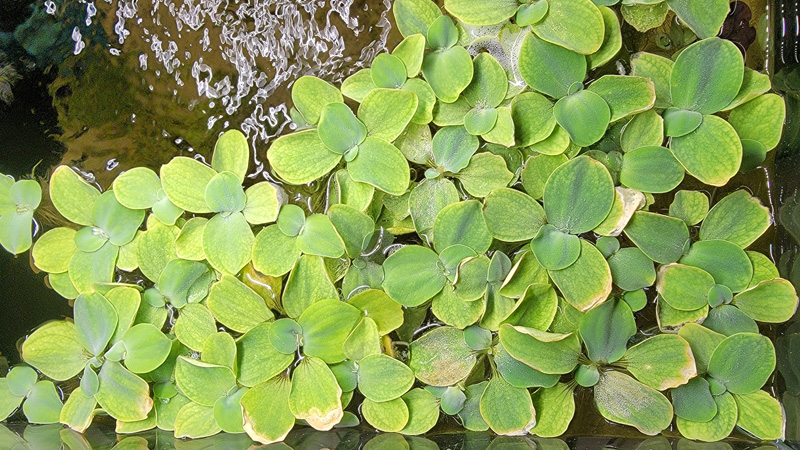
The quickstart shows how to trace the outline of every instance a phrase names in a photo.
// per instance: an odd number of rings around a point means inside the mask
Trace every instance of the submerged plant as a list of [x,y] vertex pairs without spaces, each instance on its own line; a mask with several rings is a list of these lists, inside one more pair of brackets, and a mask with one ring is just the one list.
[[[727,2],[631,1],[552,0],[444,0],[456,23],[429,0],[396,0],[393,14],[403,42],[345,80],[341,89],[315,77],[301,77],[292,88],[294,132],[279,137],[266,152],[272,182],[249,183],[250,149],[244,134],[230,130],[219,137],[209,164],[179,155],[158,170],[137,167],[122,173],[105,192],[65,165],[54,170],[49,183],[50,199],[69,224],[47,231],[32,245],[32,261],[59,294],[74,301],[74,319],[47,322],[22,342],[22,363],[0,379],[0,418],[13,417],[19,406],[30,423],[61,423],[82,433],[99,413],[112,417],[120,434],[159,428],[190,439],[235,432],[264,444],[282,441],[297,424],[323,430],[366,423],[379,430],[412,436],[428,432],[447,414],[468,429],[506,435],[561,436],[576,414],[575,392],[584,391],[601,417],[654,436],[674,424],[686,438],[710,441],[725,439],[737,426],[758,440],[782,439],[783,409],[764,387],[777,365],[772,341],[759,333],[759,323],[783,323],[795,315],[799,297],[768,256],[751,248],[772,225],[769,209],[747,191],[680,190],[688,176],[705,186],[724,187],[739,174],[759,166],[779,141],[785,117],[784,100],[770,92],[769,78],[746,67],[738,48],[717,36],[727,9]],[[632,75],[597,75],[593,70],[613,61],[623,44],[618,13],[640,30],[660,26],[670,9],[680,20],[689,45],[672,59],[644,52],[631,56]],[[0,177],[0,244],[16,255],[31,247],[31,223],[42,194],[36,182]],[[328,190],[324,209],[314,210],[292,186],[318,182]],[[408,445],[401,437],[387,433],[366,445]],[[79,379],[63,402],[54,382]]]

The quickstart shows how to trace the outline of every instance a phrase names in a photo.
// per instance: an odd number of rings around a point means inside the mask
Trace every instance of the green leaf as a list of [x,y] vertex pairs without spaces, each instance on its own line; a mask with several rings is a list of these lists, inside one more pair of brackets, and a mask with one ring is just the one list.
[[670,205],[669,210],[669,215],[683,220],[688,226],[692,226],[696,225],[705,219],[709,209],[709,199],[703,192],[697,191],[680,190],[675,193],[673,201]]
[[351,332],[361,320],[361,314],[359,310],[351,305],[337,300],[330,299],[317,301],[306,308],[297,320],[303,331],[303,352],[307,355],[319,358],[329,364],[337,363],[344,360],[343,345]]
[[686,384],[689,380],[697,375],[697,370],[693,354],[688,342],[680,336],[673,334],[663,334],[650,337],[628,349],[623,357],[627,362],[627,370],[641,382],[648,386],[661,391]]
[[697,267],[704,270],[713,276],[716,283],[724,285],[734,292],[740,292],[746,288],[753,274],[752,264],[746,254],[735,244],[722,240],[703,240],[693,244],[688,251],[681,259],[681,263]]
[[725,0],[714,0],[702,5],[702,6],[689,0],[667,0],[666,2],[672,11],[673,10],[681,21],[694,31],[701,39],[716,36],[719,32],[728,13],[729,9],[729,3]]
[[98,375],[100,383],[100,387],[95,397],[99,405],[111,416],[118,420],[129,422],[144,420],[153,407],[153,401],[149,395],[149,386],[145,381],[122,367],[119,363],[107,360],[103,365]]
[[283,296],[283,305],[287,315],[293,318],[299,317],[307,307],[320,300],[338,298],[338,294],[325,267],[322,257],[309,255],[303,255],[296,262],[286,283]]
[[406,81],[402,89],[416,94],[418,102],[415,113],[411,119],[411,124],[424,125],[430,123],[433,119],[433,111],[435,107],[437,99],[433,90],[427,82],[417,78],[413,78]]
[[635,115],[624,127],[620,139],[620,146],[625,153],[642,147],[651,146],[659,146],[663,143],[664,137],[664,120],[653,110],[649,110]]
[[549,284],[549,276],[531,251],[523,251],[515,255],[514,264],[508,276],[503,282],[500,292],[503,295],[515,298],[521,297],[529,286],[533,284]]
[[10,253],[16,255],[30,249],[32,242],[32,227],[33,211],[27,211],[20,213],[9,213],[0,217],[0,244]]
[[294,360],[294,354],[288,355],[280,352],[270,343],[270,329],[274,323],[266,322],[253,328],[237,340],[237,353],[238,379],[239,383],[245,386],[252,387],[269,379],[284,371]]
[[729,436],[736,425],[738,412],[737,406],[733,396],[729,393],[724,393],[721,395],[713,397],[712,404],[716,406],[716,412],[710,420],[704,422],[687,420],[679,416],[676,421],[678,429],[682,435],[689,439],[711,442],[719,441]]
[[153,325],[146,323],[140,323],[127,330],[122,339],[125,346],[125,355],[124,359],[125,365],[132,373],[147,373],[152,371],[159,367],[167,358],[172,347],[172,341]]
[[730,110],[750,101],[768,92],[772,87],[770,79],[768,75],[763,73],[758,72],[750,68],[745,67],[742,85],[736,97],[723,110]]
[[332,203],[337,204],[343,204],[351,207],[359,211],[365,211],[373,199],[374,195],[374,187],[365,183],[361,183],[354,181],[346,169],[342,169],[335,172],[333,179],[334,185],[334,191],[331,196]]
[[[651,79],[655,85],[656,97],[655,108],[663,109],[672,106],[672,102],[670,78],[674,63],[671,59],[649,53],[641,52],[633,55],[631,59],[631,64],[633,69],[632,75]],[[664,22],[662,18],[658,25]],[[627,8],[623,8],[623,14]],[[666,15],[666,7],[664,11]]]
[[195,159],[184,157],[175,157],[168,164],[161,166],[160,175],[164,191],[171,202],[183,210],[195,213],[208,213],[212,211],[205,202],[205,190],[207,185],[218,172]]
[[236,354],[237,350],[234,338],[226,332],[218,332],[209,336],[204,343],[201,355],[201,361],[205,362],[209,364],[218,365],[228,367],[235,371],[236,369]]
[[93,355],[98,356],[102,354],[115,331],[117,324],[117,314],[114,308],[102,294],[95,293],[81,295],[75,300],[74,313],[77,336],[85,348]]
[[255,243],[255,237],[243,214],[239,213],[234,213],[226,217],[223,213],[216,215],[207,223],[203,232],[203,248],[209,263],[216,269],[223,273],[236,274],[252,259],[252,249]]
[[62,406],[61,398],[52,381],[47,380],[43,380],[36,383],[28,395],[22,408],[28,422],[32,424],[45,424],[58,423]]
[[148,226],[148,230],[136,239],[139,268],[144,275],[152,281],[158,281],[161,273],[169,262],[177,257],[176,248],[176,241],[180,231],[179,227],[166,225],[156,221],[152,226]]
[[460,46],[455,46],[451,48],[436,50],[425,55],[422,66],[422,72],[425,79],[433,90],[439,100],[446,103],[451,103],[456,101],[461,93],[470,83],[473,77],[472,59],[466,49]]
[[463,92],[463,95],[472,106],[480,108],[495,108],[499,106],[505,98],[508,88],[508,82],[505,71],[503,68],[491,54],[487,53],[480,53],[473,59],[473,77],[471,82]]
[[611,61],[619,52],[622,47],[622,39],[620,21],[615,12],[610,8],[602,6],[598,3],[595,3],[598,7],[603,19],[604,29],[604,33],[603,42],[600,48],[594,53],[587,55],[588,62],[591,68],[596,68],[604,65]]
[[[533,89],[557,99],[567,95],[571,86],[576,83],[582,83],[586,77],[587,67],[586,58],[580,54],[560,46],[542,40],[533,33],[529,33],[525,38],[520,51],[519,62],[519,70],[526,83]],[[555,60],[558,64],[552,64]],[[602,17],[599,17],[601,21],[602,28]]]
[[[482,301],[466,301],[459,297],[452,286],[445,286],[445,288],[432,299],[431,310],[436,317],[446,324],[458,328],[463,328],[473,324],[481,318],[485,311],[487,305]],[[483,280],[484,284],[485,289],[485,280]]]
[[694,131],[701,125],[704,116],[696,111],[674,108],[669,108],[663,112],[664,124],[664,134],[669,137],[682,137]]
[[683,181],[684,175],[684,169],[667,148],[656,146],[650,146],[639,148],[624,154],[622,169],[619,176],[621,185],[644,192],[657,193],[663,193],[671,191]]
[[567,161],[566,155],[557,155],[553,156],[540,154],[531,157],[526,160],[524,168],[521,175],[521,179],[524,190],[535,199],[541,199],[544,192],[545,183],[555,169]]
[[[216,141],[212,157],[211,166],[214,170],[220,173],[225,172],[233,173],[237,179],[240,186],[243,183],[249,167],[250,152],[247,138],[238,130],[226,130]],[[300,80],[294,83],[296,87]]]
[[475,200],[454,203],[445,207],[437,214],[433,228],[435,249],[441,251],[453,245],[464,245],[479,253],[483,253],[487,251],[491,243],[492,237],[488,229],[482,213],[481,204]]
[[27,396],[33,388],[37,381],[38,375],[35,370],[28,366],[20,365],[11,369],[6,376],[6,382],[8,390],[12,396],[23,397]]
[[521,192],[508,188],[500,188],[494,190],[487,195],[484,202],[483,213],[487,227],[494,238],[506,242],[514,242],[532,239],[538,231],[539,226],[544,223],[546,219],[544,210],[538,203],[529,196]]
[[746,253],[752,264],[754,273],[753,277],[748,285],[748,289],[752,288],[764,281],[773,280],[780,277],[778,270],[773,263],[770,258],[763,254],[758,252],[748,250]]
[[538,389],[532,396],[533,405],[537,412],[537,425],[530,430],[531,434],[543,437],[557,437],[563,435],[567,429],[575,413],[575,399],[572,391],[567,384],[559,383],[553,387]]
[[369,184],[391,195],[402,195],[408,189],[410,173],[407,161],[400,151],[393,145],[383,140],[369,136],[359,146],[358,155],[348,163],[348,169],[353,180]]
[[345,250],[344,243],[331,222],[328,216],[321,214],[314,214],[307,217],[297,240],[298,249],[305,254],[315,255],[333,258],[337,258],[343,255]]
[[[212,281],[212,275],[209,267],[203,263],[178,259],[174,259],[167,264],[158,280],[158,293],[176,307],[181,308],[187,303],[196,303],[205,298]],[[151,306],[162,306],[158,303]],[[144,298],[147,299],[147,293]]]
[[499,373],[507,382],[513,386],[522,388],[537,387],[554,387],[558,382],[560,375],[556,374],[545,374],[513,358],[499,342],[493,349],[493,359]]
[[458,173],[469,165],[470,159],[475,153],[479,146],[478,138],[468,133],[464,127],[456,126],[448,126],[440,129],[433,138],[432,145],[432,150],[433,160],[437,166],[447,172]]
[[[403,62],[407,77],[412,78],[417,76],[421,69],[426,43],[426,38],[427,30],[423,33],[419,33],[407,36],[392,50],[391,54],[397,57]],[[395,6],[395,10],[399,6]]]
[[214,176],[207,185],[205,191],[205,199],[206,203],[211,210],[216,213],[225,213],[240,212],[245,208],[246,198],[244,191],[241,186],[241,182],[233,172],[221,172]]
[[142,167],[136,167],[122,173],[113,181],[113,191],[119,203],[128,208],[133,209],[150,209],[159,200],[158,193],[162,188],[160,179],[157,174],[148,168]]
[[442,15],[438,6],[430,0],[398,0],[393,6],[393,13],[397,27],[401,34],[406,37],[416,34],[420,34],[427,35],[428,29],[435,20]]
[[221,428],[223,432],[230,433],[243,433],[243,416],[241,404],[241,399],[248,390],[248,388],[241,388],[229,396],[218,399],[214,406],[214,415],[217,425]]
[[687,226],[682,220],[671,217],[643,211],[635,212],[624,230],[627,237],[653,261],[663,264],[675,262],[680,258],[689,244],[689,234]]
[[567,268],[574,263],[579,258],[581,251],[581,244],[580,240],[577,236],[560,231],[550,224],[544,224],[532,240],[530,245],[532,250],[540,264],[546,269],[551,270],[558,270]]
[[213,317],[206,307],[201,304],[191,303],[183,307],[180,311],[178,318],[175,323],[173,330],[176,336],[180,342],[189,348],[196,351],[201,351],[206,338],[216,331],[216,324]]
[[555,117],[553,115],[552,111],[554,104],[541,94],[534,92],[524,92],[515,96],[511,103],[511,111],[514,124],[516,144],[521,147],[527,147],[543,140],[550,136],[556,125]]
[[580,239],[581,246],[580,255],[574,263],[566,268],[558,270],[548,270],[549,275],[564,297],[572,306],[581,311],[586,311],[605,300],[611,292],[612,284],[612,275],[608,264],[602,254],[590,242]]
[[174,427],[174,434],[176,438],[188,437],[193,439],[197,439],[210,436],[219,433],[221,429],[215,420],[213,407],[201,405],[197,403],[191,402],[182,407],[178,412],[175,418]]
[[786,280],[779,278],[762,281],[753,287],[734,296],[732,303],[752,318],[760,322],[775,323],[782,323],[789,320],[797,310],[798,302],[797,294],[792,284]]
[[514,179],[514,174],[509,171],[503,157],[489,152],[482,152],[476,154],[471,158],[468,166],[457,174],[456,177],[461,183],[466,192],[474,197],[485,197],[488,193],[497,188],[506,187]]
[[622,373],[614,371],[602,373],[599,383],[594,388],[594,394],[595,404],[603,417],[613,422],[629,425],[634,427],[644,434],[651,435],[657,434],[669,426],[672,422],[673,412],[672,406],[666,398],[659,392],[645,385]]
[[59,213],[71,222],[80,225],[89,226],[93,225],[92,212],[96,201],[100,195],[99,191],[88,183],[69,167],[63,165],[56,168],[50,178],[50,198]]
[[320,78],[309,76],[302,76],[293,83],[291,94],[293,103],[306,121],[311,125],[317,125],[320,120],[321,113],[325,106],[331,103],[343,103],[342,93],[335,87]]
[[[66,425],[77,432],[82,433],[90,426],[95,414],[95,410],[97,403],[94,396],[87,396],[78,385],[70,394],[63,406],[60,413],[59,422]],[[3,413],[0,413],[1,418]]]
[[343,353],[348,360],[359,362],[368,356],[379,354],[381,353],[380,337],[375,323],[370,317],[364,317],[358,323],[344,342],[343,349]]
[[317,130],[307,130],[282,136],[275,141],[268,150],[267,155],[270,165],[280,178],[291,184],[305,184],[323,177],[336,167],[342,158],[341,154],[329,150],[323,143]]
[[728,337],[718,345],[714,351],[708,364],[708,374],[721,383],[733,394],[750,394],[760,389],[775,369],[775,350],[769,339],[756,333],[738,333]]
[[417,379],[426,384],[433,386],[451,386],[465,379],[475,366],[477,357],[474,351],[465,343],[463,331],[449,326],[441,326],[433,329],[412,342],[409,348],[409,356],[408,365],[413,371]]
[[49,230],[38,238],[33,247],[31,255],[35,266],[41,270],[50,273],[62,273],[67,271],[69,267],[69,263],[76,250],[75,242],[75,230],[64,227],[60,227]]
[[511,17],[516,13],[519,4],[514,0],[502,0],[497,2],[489,3],[483,2],[479,0],[445,0],[444,6],[447,11],[461,21],[467,24],[480,26],[497,24],[505,21]]
[[759,390],[753,393],[742,395],[733,395],[738,411],[737,426],[761,440],[769,440],[782,439],[785,437],[783,409],[777,400],[764,391]]
[[362,143],[367,134],[367,127],[360,121],[356,117],[348,106],[343,103],[329,103],[321,109],[318,132],[319,138],[330,151],[337,154],[344,154],[355,147]]
[[568,334],[550,333],[530,328],[516,327],[504,323],[499,330],[500,341],[508,353],[517,360],[545,374],[563,374],[571,372],[577,365],[581,353],[581,345],[576,335]]
[[108,191],[99,196],[95,203],[93,214],[93,222],[103,233],[103,237],[107,237],[112,244],[119,246],[125,245],[133,240],[138,229],[142,224],[145,214],[143,210],[132,210],[125,207],[120,204],[112,192]]
[[412,190],[409,199],[410,214],[417,232],[421,235],[428,235],[428,239],[432,240],[432,235],[431,231],[436,217],[441,210],[448,205],[459,201],[459,196],[458,191],[451,180],[444,178],[439,178],[435,179],[425,179]]
[[389,356],[381,354],[374,354],[363,359],[359,362],[358,377],[358,383],[359,391],[368,399],[374,402],[386,402],[399,398],[409,390],[414,382],[414,373],[403,363]]
[[717,414],[718,408],[714,398],[711,393],[708,381],[702,377],[696,377],[691,379],[685,384],[673,388],[670,393],[675,413],[679,420],[684,419],[686,424],[693,422],[708,422],[714,418]]
[[175,382],[183,394],[193,401],[205,406],[213,406],[218,399],[229,395],[236,386],[236,377],[230,368],[223,366],[215,365],[191,359],[184,356],[179,356],[175,368]]
[[293,372],[291,390],[289,396],[289,408],[296,418],[304,420],[315,429],[322,431],[328,431],[341,420],[343,416],[341,397],[342,391],[329,367],[320,359],[312,357],[305,357],[297,366]]
[[[677,108],[693,110],[705,115],[720,111],[735,98],[742,84],[744,69],[743,57],[734,43],[717,38],[710,38],[694,43],[681,52],[675,62],[670,79],[672,101]],[[668,0],[670,4],[676,3],[676,0]]]
[[424,389],[417,388],[410,391],[401,397],[408,407],[409,413],[409,421],[399,433],[409,435],[417,435],[425,433],[435,426],[439,418],[439,407],[438,402],[435,396]]
[[558,299],[555,291],[550,284],[531,284],[527,289],[515,306],[513,311],[504,322],[512,325],[543,330],[548,330],[558,310]]
[[404,399],[398,398],[393,400],[385,402],[375,402],[369,399],[365,399],[361,406],[361,412],[368,423],[373,427],[381,431],[392,433],[398,432],[404,428],[408,422],[409,418],[409,410]]
[[607,364],[616,362],[625,354],[628,341],[636,332],[636,323],[631,310],[627,303],[616,299],[612,299],[588,311],[581,319],[579,327],[580,336],[586,346],[589,359],[595,362]]
[[758,333],[758,326],[755,321],[739,309],[731,305],[720,305],[710,310],[707,318],[703,321],[703,325],[712,330],[727,336],[739,333]]
[[372,236],[375,230],[375,223],[369,216],[357,210],[346,205],[339,204],[331,206],[328,213],[332,224],[335,228],[336,234],[331,237],[343,242],[348,257],[352,258],[356,258],[361,255]]
[[25,398],[21,396],[17,396],[10,392],[7,386],[7,378],[0,378],[0,417],[4,421],[13,413],[14,413]]
[[266,305],[263,299],[254,291],[233,276],[225,274],[210,289],[207,301],[207,307],[221,324],[237,332],[244,333],[261,323],[275,318],[273,314]]
[[591,90],[583,90],[562,98],[557,101],[553,110],[554,115],[559,125],[567,132],[574,143],[583,147],[588,147],[600,140],[606,132],[611,116],[609,106],[601,96]]
[[618,250],[607,259],[611,271],[614,284],[626,291],[634,291],[652,286],[656,279],[656,273],[653,261],[636,247],[629,247]]
[[290,237],[283,233],[278,225],[272,225],[265,228],[257,235],[253,249],[253,264],[256,270],[270,276],[280,276],[288,272],[294,265],[297,260],[300,256],[301,252],[298,246],[296,237]]
[[587,89],[599,95],[608,105],[611,112],[610,121],[614,122],[628,116],[651,109],[655,105],[656,95],[654,83],[647,78],[641,77],[614,75],[605,75],[593,82]]
[[[366,127],[367,135],[389,142],[394,141],[405,129],[414,115],[417,108],[418,102],[416,95],[410,91],[399,89],[379,89],[373,90],[365,96],[358,109],[358,118]],[[373,68],[373,79],[375,75],[375,69]],[[389,54],[385,57],[392,58]]]
[[678,332],[679,336],[682,337],[689,342],[700,374],[707,372],[708,364],[714,351],[725,338],[725,336],[696,323],[686,323]]
[[411,245],[402,248],[388,257],[383,266],[384,274],[383,289],[392,299],[405,306],[417,306],[422,304],[438,293],[445,285],[445,276],[439,268],[439,259],[435,252],[425,247]]
[[533,32],[544,40],[564,47],[575,52],[586,55],[594,53],[599,50],[603,42],[605,32],[603,15],[591,0],[549,0],[549,10],[544,19],[532,26]]
[[614,200],[613,182],[609,173],[602,164],[586,156],[581,156],[562,165],[553,171],[545,186],[543,197],[544,208],[549,222],[561,230],[571,234],[578,234],[586,232],[594,228],[602,222],[608,214]]
[[738,190],[726,196],[711,208],[701,226],[699,236],[701,240],[721,239],[729,241],[743,248],[747,247],[758,239],[771,225],[769,209],[762,205],[759,199],[751,196],[746,190]]
[[708,293],[715,283],[713,277],[706,271],[696,267],[675,263],[659,267],[658,281],[656,288],[662,299],[673,308],[682,311],[693,311],[701,308],[708,303]]
[[371,318],[378,327],[378,331],[381,336],[388,334],[401,326],[403,322],[402,317],[402,307],[381,290],[375,289],[367,289],[351,297],[347,302],[360,310],[366,316]]
[[684,136],[673,138],[669,148],[685,168],[687,172],[704,183],[714,186],[722,186],[738,172],[742,157],[742,145],[735,133],[734,129],[724,120],[715,116],[705,116],[701,125],[694,131]]
[[525,435],[536,423],[536,414],[530,395],[526,389],[512,386],[500,376],[494,376],[489,382],[480,400],[480,413],[492,431],[500,435]]
[[458,31],[451,18],[446,16],[435,19],[429,28],[426,36],[429,46],[435,50],[452,48],[457,43],[459,36]]

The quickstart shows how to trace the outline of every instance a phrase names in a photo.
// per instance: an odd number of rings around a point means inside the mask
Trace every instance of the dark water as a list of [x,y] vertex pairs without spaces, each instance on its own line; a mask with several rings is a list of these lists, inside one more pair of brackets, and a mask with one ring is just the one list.
[[[315,75],[335,83],[368,64],[376,53],[399,42],[400,37],[391,24],[390,0],[253,0],[243,3],[218,0],[79,0],[57,1],[0,0],[0,171],[17,177],[33,175],[45,181],[56,164],[67,164],[81,171],[105,189],[121,171],[140,165],[156,168],[178,154],[208,159],[217,136],[226,128],[240,128],[250,140],[254,160],[249,177],[253,181],[272,178],[263,163],[266,148],[277,135],[290,131],[287,105],[291,83],[302,75]],[[771,1],[771,16],[763,16],[766,0],[751,0],[752,20],[735,15],[723,33],[746,49],[748,66],[774,74],[776,87],[787,97],[789,119],[784,139],[765,166],[711,194],[716,198],[744,184],[773,209],[777,221],[781,211],[800,211],[800,67],[796,1]],[[34,273],[26,255],[14,258],[0,251],[0,370],[5,356],[11,364],[18,362],[17,341],[40,323],[72,314],[68,303],[46,287],[43,275]],[[717,449],[757,447],[738,434],[726,445],[697,446],[685,441],[644,440],[634,429],[605,423],[586,401],[575,417],[569,435],[613,436],[534,442],[533,438],[497,441],[493,445],[512,448],[650,448]],[[756,244],[779,264],[782,275],[800,286],[800,244],[800,215],[796,222],[788,221]],[[366,429],[323,433],[295,429],[287,441],[293,448],[359,448],[375,434]],[[59,448],[61,441],[75,440],[70,449],[84,446],[77,435],[58,433],[58,427],[28,427],[17,424],[10,436],[0,427],[0,450],[11,448],[12,436],[45,437],[34,448]],[[406,440],[411,448],[485,448],[493,438],[483,433],[439,434]],[[800,386],[777,374],[773,383],[787,407],[787,438],[800,441]],[[248,448],[238,437],[222,437],[189,443],[172,439],[171,433],[145,434],[147,448]],[[664,50],[664,29],[627,41],[625,51]],[[109,426],[94,426],[86,435],[87,448],[112,448],[117,439]],[[295,191],[294,201],[309,204],[322,198],[321,186],[311,186]],[[766,331],[777,337],[800,330],[788,325]],[[57,215],[46,213],[39,219],[43,227],[58,225]],[[768,32],[775,36],[767,48],[761,46]],[[787,354],[784,360],[800,360],[800,355]],[[624,69],[626,62],[622,53],[618,62]],[[616,71],[616,63],[604,70]]]

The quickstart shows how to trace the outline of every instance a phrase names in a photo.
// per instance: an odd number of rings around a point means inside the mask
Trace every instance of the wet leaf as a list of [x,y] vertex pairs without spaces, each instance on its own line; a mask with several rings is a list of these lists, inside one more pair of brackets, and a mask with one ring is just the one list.
[[202,405],[193,402],[187,404],[180,409],[175,417],[174,430],[175,437],[179,438],[184,437],[195,439],[211,436],[220,432],[221,428],[217,425],[212,407]]
[[113,192],[120,204],[131,209],[150,209],[159,199],[158,194],[162,188],[161,181],[157,174],[148,168],[142,167],[136,167],[122,173],[113,181]]
[[615,371],[610,371],[602,374],[599,382],[594,388],[594,394],[595,404],[598,408],[602,416],[611,421],[635,427],[641,432],[648,435],[653,435],[657,434],[669,426],[672,421],[673,413],[672,406],[666,398],[659,392],[638,382],[629,376]]
[[407,392],[414,383],[414,374],[409,367],[392,357],[381,354],[369,355],[358,363],[358,384],[359,390],[366,398],[376,402],[385,402],[397,399]]
[[[519,62],[519,70],[526,83],[533,89],[549,96],[558,99],[567,95],[571,86],[575,83],[582,83],[586,75],[587,67],[586,58],[580,54],[558,45],[547,42],[533,33],[529,33],[525,38],[520,51]],[[602,31],[602,17],[597,10],[600,25]],[[552,63],[557,61],[557,65]]]
[[208,184],[217,173],[215,170],[194,159],[186,157],[175,157],[167,164],[162,167],[160,173],[164,191],[171,202],[183,210],[196,213],[207,213],[212,212],[205,200],[205,191]]
[[453,327],[443,326],[434,329],[424,334],[413,342],[409,348],[410,354],[408,364],[417,378],[424,383],[433,386],[447,386],[454,385],[468,376],[476,362],[476,353],[468,347],[464,339],[463,331]]
[[489,382],[480,400],[480,409],[481,415],[494,433],[511,436],[524,435],[536,424],[536,412],[533,406],[530,395],[526,389],[512,386],[500,376],[494,376]]
[[246,199],[245,207],[242,211],[248,223],[255,225],[270,223],[276,221],[280,209],[286,202],[286,194],[283,189],[269,182],[260,182],[250,187],[245,191]]
[[745,248],[751,244],[767,230],[771,224],[769,211],[756,197],[752,197],[746,190],[740,190],[728,195],[714,205],[708,213],[700,229],[700,239],[706,240],[715,239],[723,239]]
[[308,356],[299,362],[293,373],[291,388],[288,400],[290,409],[296,418],[304,420],[315,429],[322,431],[328,431],[341,420],[343,416],[341,397],[342,392],[333,374],[325,363],[321,359]]
[[297,79],[293,84],[291,94],[293,104],[299,111],[310,125],[315,125],[319,122],[321,113],[323,109],[327,104],[337,102],[342,104],[343,100],[341,92],[333,86],[319,78],[310,76],[304,76]]
[[716,414],[709,420],[704,422],[687,420],[679,416],[676,421],[677,426],[682,435],[689,439],[698,440],[706,442],[713,442],[721,440],[728,436],[736,425],[738,412],[738,409],[733,397],[730,393],[724,393],[713,398],[712,402],[716,404]]
[[559,383],[552,387],[539,389],[532,395],[533,405],[537,412],[537,423],[530,431],[531,434],[543,437],[554,437],[561,436],[567,429],[575,413],[575,401],[572,389],[569,388],[567,384]]
[[708,374],[724,385],[728,391],[734,394],[750,394],[760,389],[775,369],[775,351],[770,339],[755,333],[737,333],[727,338],[719,344],[714,351],[708,364]]

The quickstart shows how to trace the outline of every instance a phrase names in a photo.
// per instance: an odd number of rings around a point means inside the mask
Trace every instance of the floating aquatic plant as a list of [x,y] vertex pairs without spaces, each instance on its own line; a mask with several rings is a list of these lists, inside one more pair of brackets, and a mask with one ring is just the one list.
[[[748,192],[740,189],[718,199],[698,190],[678,190],[687,175],[710,187],[724,186],[735,176],[759,166],[779,141],[785,117],[784,101],[770,91],[769,78],[746,67],[737,46],[716,36],[727,11],[727,1],[622,1],[556,0],[445,0],[446,15],[430,0],[396,0],[393,11],[403,42],[336,87],[315,77],[300,77],[292,88],[294,132],[279,137],[266,152],[271,172],[283,185],[263,181],[246,187],[251,151],[243,134],[231,130],[219,136],[210,165],[180,155],[156,171],[143,167],[124,171],[103,193],[68,166],[55,169],[49,182],[50,200],[69,225],[46,231],[32,246],[32,261],[61,295],[74,301],[74,319],[46,322],[23,341],[21,363],[0,380],[0,418],[12,417],[19,406],[29,423],[61,423],[82,433],[99,412],[115,418],[119,434],[158,428],[191,438],[237,432],[263,444],[282,441],[297,424],[324,430],[366,423],[379,430],[415,436],[433,429],[442,414],[455,417],[465,429],[511,435],[561,436],[576,412],[575,391],[587,391],[601,417],[654,436],[674,423],[686,438],[709,441],[725,439],[737,426],[760,441],[783,438],[781,405],[763,388],[777,365],[772,341],[759,334],[759,323],[783,323],[795,315],[799,297],[768,257],[750,248],[772,225],[770,211]],[[673,59],[642,52],[631,56],[632,74],[591,76],[590,71],[611,61],[622,47],[619,15],[640,30],[660,26],[670,9],[680,19],[688,45]],[[36,181],[0,178],[0,244],[16,255],[31,247],[31,223],[42,194]],[[291,186],[320,181],[328,186],[328,204],[316,212],[290,198]],[[63,403],[53,381],[80,380]],[[652,310],[658,327],[640,329],[636,318]]]

